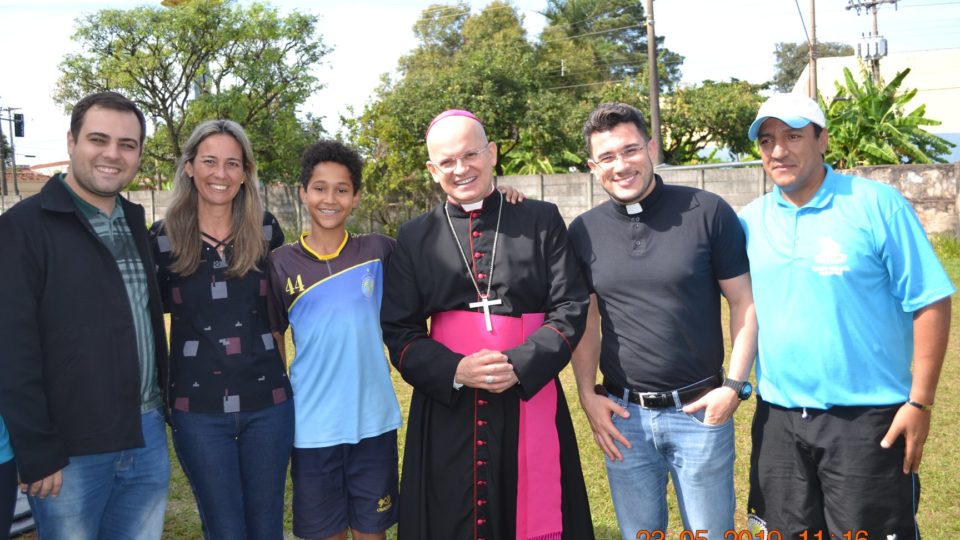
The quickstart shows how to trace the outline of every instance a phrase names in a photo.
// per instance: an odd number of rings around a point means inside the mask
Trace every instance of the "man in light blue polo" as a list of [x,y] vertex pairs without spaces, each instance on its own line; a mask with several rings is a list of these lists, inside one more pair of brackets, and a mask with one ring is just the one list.
[[777,185],[773,192],[751,203],[739,215],[746,234],[759,332],[758,393],[750,471],[749,520],[754,530],[779,531],[784,538],[840,536],[864,530],[870,539],[919,538],[915,517],[920,487],[917,475],[949,332],[951,295],[955,292],[910,204],[892,187],[865,178],[839,174],[823,162],[828,142],[825,115],[815,102],[798,94],[777,94],[763,104],[747,134],[757,142],[765,171]]

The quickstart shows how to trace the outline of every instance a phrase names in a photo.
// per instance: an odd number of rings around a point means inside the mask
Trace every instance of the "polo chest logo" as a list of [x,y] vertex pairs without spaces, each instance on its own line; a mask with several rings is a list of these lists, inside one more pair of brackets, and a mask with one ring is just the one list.
[[361,281],[361,291],[364,296],[368,298],[372,297],[375,291],[375,280],[368,267],[364,276]]
[[849,266],[845,264],[848,259],[848,255],[843,250],[841,245],[828,236],[821,239],[819,243],[819,252],[814,256],[815,265],[810,269],[822,276],[841,276],[846,272],[850,270]]

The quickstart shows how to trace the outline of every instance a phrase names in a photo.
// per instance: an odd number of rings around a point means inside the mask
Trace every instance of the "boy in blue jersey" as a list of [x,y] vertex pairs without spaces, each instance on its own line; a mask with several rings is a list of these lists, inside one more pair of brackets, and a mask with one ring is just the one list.
[[291,468],[293,487],[293,532],[300,538],[345,539],[349,527],[355,539],[381,539],[397,519],[398,462],[396,432],[401,423],[399,406],[392,386],[379,323],[383,270],[394,248],[395,240],[377,234],[355,235],[346,232],[345,222],[360,198],[362,162],[357,152],[335,141],[320,141],[305,149],[302,158],[300,197],[311,218],[311,230],[295,242],[276,249],[270,256],[270,313],[272,329],[280,335],[291,325],[296,353],[289,369],[296,411],[296,426]]

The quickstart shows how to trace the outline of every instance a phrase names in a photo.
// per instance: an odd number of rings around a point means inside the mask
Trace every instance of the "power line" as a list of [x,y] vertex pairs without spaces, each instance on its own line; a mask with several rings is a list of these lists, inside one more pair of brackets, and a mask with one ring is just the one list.
[[795,4],[797,8],[798,14],[799,15],[806,39],[807,43],[809,44],[811,40],[808,32],[807,31],[807,26],[803,18],[802,12],[799,4],[799,0],[795,0]]
[[544,88],[545,91],[573,88],[589,86],[593,86],[611,83],[620,83],[633,79],[628,77],[623,79],[615,80],[611,80],[588,83],[584,83],[572,85],[560,86]]
[[[614,12],[621,12],[620,8],[616,8],[608,11],[602,12],[598,14],[588,18],[577,21],[567,23],[555,24],[548,27],[550,28],[555,28],[572,27],[579,24],[602,18],[603,16],[614,14]],[[542,16],[547,17],[541,12],[537,12]]]
[[584,33],[572,36],[565,36],[560,38],[556,38],[548,40],[541,40],[541,44],[574,39],[608,33],[618,31],[634,28],[640,28],[645,25],[640,24],[630,25],[616,28]]

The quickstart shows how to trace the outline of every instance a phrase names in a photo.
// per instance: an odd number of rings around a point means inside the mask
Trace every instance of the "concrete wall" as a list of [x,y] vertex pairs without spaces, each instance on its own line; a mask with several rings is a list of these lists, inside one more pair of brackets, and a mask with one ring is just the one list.
[[[854,169],[851,173],[877,180],[894,186],[912,203],[927,232],[960,234],[960,220],[957,209],[960,204],[960,163],[946,165],[912,165],[865,167]],[[498,182],[516,187],[532,198],[550,201],[557,204],[563,217],[568,223],[581,213],[607,200],[607,195],[588,172],[555,175],[512,176],[500,178]],[[694,169],[688,168],[657,170],[665,182],[701,188],[718,194],[738,210],[755,198],[772,189],[772,183],[759,166],[750,167]],[[309,225],[300,205],[296,187],[272,185],[264,190],[265,204],[289,233],[298,229],[297,224]],[[170,192],[136,191],[122,194],[145,207],[148,221],[163,218],[170,199]],[[0,200],[0,213],[17,202],[17,198],[9,196]]]
[[[898,189],[912,204],[927,232],[960,234],[960,220],[957,209],[960,204],[960,163],[945,165],[913,165],[861,167],[846,172],[889,184]],[[661,169],[657,171],[666,183],[695,187],[716,193],[725,199],[735,210],[739,210],[755,198],[772,190],[773,184],[760,166],[751,167],[700,169]],[[602,203],[608,199],[601,186],[587,172],[574,174],[502,177],[499,182],[517,187],[533,198],[548,200],[558,205],[563,216],[568,222],[587,209]]]

